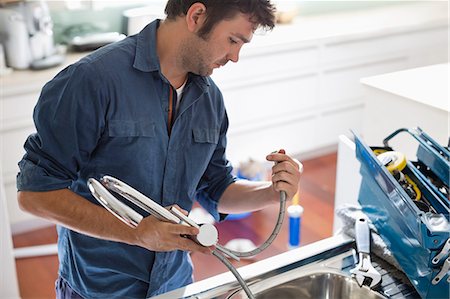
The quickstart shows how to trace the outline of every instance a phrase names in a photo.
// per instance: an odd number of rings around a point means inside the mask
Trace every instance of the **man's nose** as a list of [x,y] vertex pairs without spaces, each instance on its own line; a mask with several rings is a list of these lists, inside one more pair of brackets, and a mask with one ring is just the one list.
[[242,48],[238,48],[236,49],[232,49],[229,54],[228,53],[227,59],[235,63],[238,62],[239,58],[240,50]]

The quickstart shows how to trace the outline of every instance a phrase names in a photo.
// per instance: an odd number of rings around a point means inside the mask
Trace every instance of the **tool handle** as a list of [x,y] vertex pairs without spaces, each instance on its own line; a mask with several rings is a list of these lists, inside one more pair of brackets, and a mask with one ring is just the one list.
[[369,254],[370,252],[370,231],[369,227],[368,222],[365,218],[360,218],[356,220],[355,225],[355,232],[357,248],[359,253],[365,253]]

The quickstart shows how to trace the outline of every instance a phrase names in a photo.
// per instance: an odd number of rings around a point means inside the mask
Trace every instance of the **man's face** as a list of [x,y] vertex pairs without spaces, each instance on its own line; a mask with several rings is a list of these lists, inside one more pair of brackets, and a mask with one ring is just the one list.
[[249,42],[253,36],[254,29],[254,25],[245,14],[239,14],[231,20],[224,20],[216,24],[215,26],[206,38],[202,38],[195,34],[190,38],[183,41],[181,49],[181,62],[184,68],[189,72],[204,76],[208,76],[212,74],[214,69],[223,66],[229,61],[237,62],[239,58],[239,53],[243,44]]

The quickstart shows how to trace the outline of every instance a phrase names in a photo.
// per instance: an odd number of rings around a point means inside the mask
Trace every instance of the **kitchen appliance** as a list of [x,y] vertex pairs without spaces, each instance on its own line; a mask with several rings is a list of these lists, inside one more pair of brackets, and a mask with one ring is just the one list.
[[[438,298],[449,298],[450,282],[450,201],[448,191],[450,167],[450,153],[448,149],[440,145],[418,127],[413,129],[400,129],[385,138],[383,147],[370,147],[366,145],[359,135],[355,133],[356,157],[361,163],[360,171],[362,178],[358,200],[363,208],[363,212],[368,216],[382,238],[421,298],[425,299]],[[416,139],[419,143],[417,154],[417,161],[408,161],[400,163],[386,160],[386,155],[382,158],[383,152],[394,151],[387,142],[401,132],[406,132]],[[391,169],[392,162],[397,165]],[[401,157],[396,154],[390,157]]]
[[64,60],[64,56],[58,53],[55,47],[53,39],[53,25],[47,4],[43,1],[19,1],[5,4],[0,9],[0,33],[5,50],[6,62],[8,66],[17,69],[42,69],[52,67],[61,64]]

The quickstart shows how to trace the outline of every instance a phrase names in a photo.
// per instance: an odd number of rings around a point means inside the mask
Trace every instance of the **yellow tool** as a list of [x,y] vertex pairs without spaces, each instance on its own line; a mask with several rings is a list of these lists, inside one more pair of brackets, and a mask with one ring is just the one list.
[[407,165],[407,161],[405,155],[402,153],[394,151],[387,151],[383,153],[380,153],[377,157],[380,161],[396,179],[400,184],[405,191],[410,197],[412,199],[418,201],[421,199],[421,192],[417,185],[409,176],[405,175],[402,171]]

